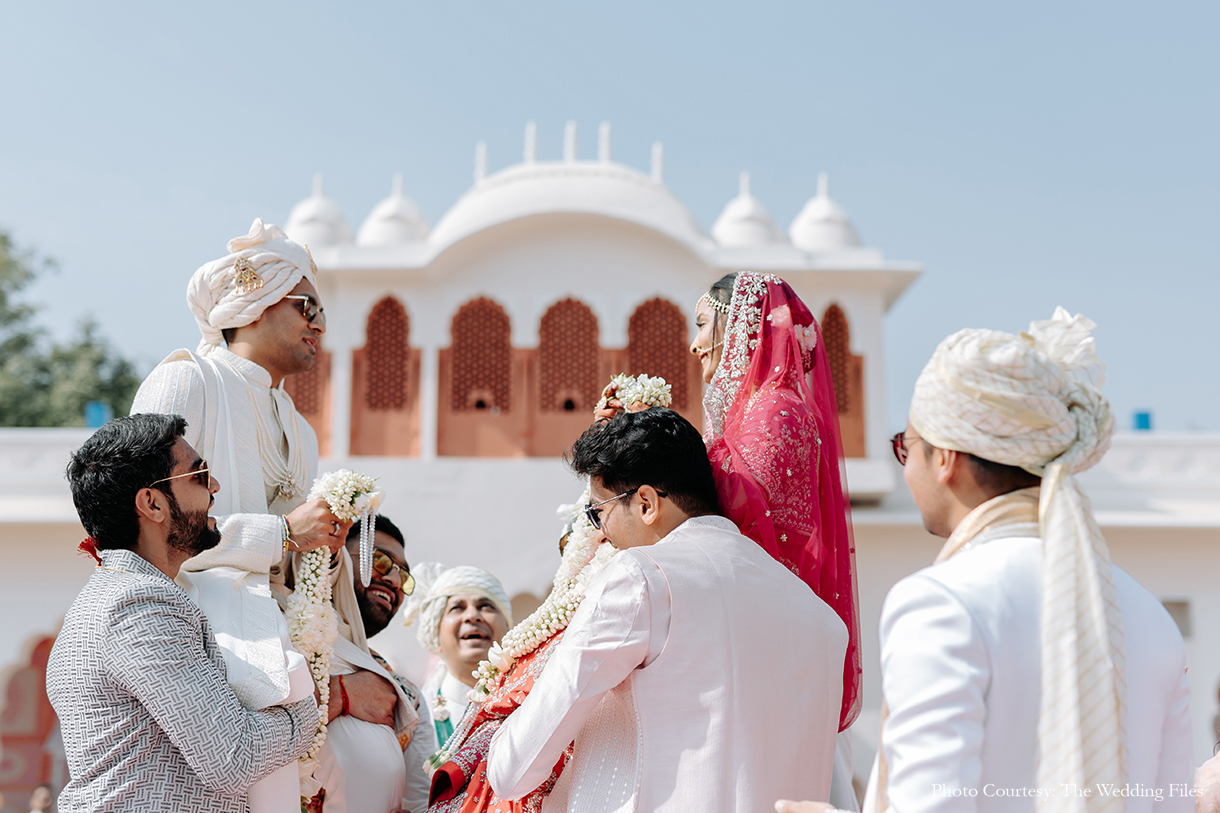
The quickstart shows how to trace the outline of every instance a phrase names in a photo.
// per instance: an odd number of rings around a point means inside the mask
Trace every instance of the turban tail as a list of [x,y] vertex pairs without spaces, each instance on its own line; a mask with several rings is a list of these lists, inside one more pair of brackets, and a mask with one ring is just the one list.
[[[243,327],[255,322],[267,308],[277,303],[303,279],[307,279],[316,287],[316,270],[306,247],[292,241],[277,226],[264,224],[261,219],[255,219],[248,234],[229,240],[227,256],[200,266],[188,282],[187,301],[203,336],[196,353],[204,356],[223,342],[222,330]],[[243,270],[250,267],[256,276],[252,279],[247,272],[243,275],[236,266],[243,259]]]
[[423,562],[412,569],[416,582],[416,589],[407,599],[405,611],[405,624],[416,624],[416,634],[421,645],[430,652],[439,655],[439,628],[443,612],[449,598],[454,595],[477,594],[489,599],[505,617],[510,628],[513,624],[511,602],[499,580],[485,570],[469,566],[460,566],[446,569],[438,562]]
[[[1095,354],[1092,321],[1058,308],[1051,320],[1032,323],[1028,332],[1018,335],[986,330],[961,330],[943,341],[918,378],[908,418],[913,428],[932,446],[971,454],[996,463],[1018,467],[1042,477],[1038,511],[1043,550],[1042,580],[1041,693],[1037,786],[1120,784],[1126,782],[1126,669],[1122,621],[1108,549],[1087,500],[1073,476],[1097,463],[1109,448],[1114,425],[1108,402],[1100,393],[1105,368]],[[1089,797],[1053,796],[1037,801],[1038,813],[1122,811],[1123,800],[1096,794]]]

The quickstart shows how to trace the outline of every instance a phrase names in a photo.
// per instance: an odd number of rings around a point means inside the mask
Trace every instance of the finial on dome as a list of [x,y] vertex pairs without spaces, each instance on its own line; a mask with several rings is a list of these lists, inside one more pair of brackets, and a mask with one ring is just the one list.
[[747,198],[751,196],[750,187],[750,176],[748,171],[744,171],[740,173],[739,180],[739,195],[744,198]]
[[651,156],[651,177],[654,182],[663,183],[663,147],[661,141],[653,142]]
[[576,125],[575,121],[570,120],[565,124],[564,135],[564,152],[563,157],[565,162],[572,162],[576,161]]
[[316,197],[321,197],[324,195],[323,184],[323,176],[320,172],[313,175],[312,193]]
[[474,178],[476,182],[482,181],[485,177],[487,172],[487,147],[486,142],[481,141],[476,144],[475,155],[475,159]]
[[524,158],[524,163],[534,163],[537,158],[537,129],[535,121],[529,121],[526,125],[525,135]]
[[598,154],[598,160],[602,163],[609,163],[611,160],[611,128],[609,122],[601,122],[599,129]]
[[395,173],[392,178],[392,196],[401,196],[403,187],[403,177],[401,173]]
[[817,196],[821,198],[825,198],[829,197],[828,192],[828,174],[824,171],[818,173],[817,190]]

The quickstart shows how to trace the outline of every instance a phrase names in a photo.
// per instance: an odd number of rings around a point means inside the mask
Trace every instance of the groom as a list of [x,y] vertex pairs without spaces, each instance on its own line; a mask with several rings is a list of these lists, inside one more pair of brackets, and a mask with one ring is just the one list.
[[[489,750],[488,779],[500,798],[518,799],[541,785],[573,739],[575,753],[542,807],[546,811],[763,811],[782,795],[823,799],[828,792],[840,706],[847,631],[841,619],[802,582],[721,516],[711,469],[700,432],[674,411],[655,407],[640,413],[624,413],[590,428],[573,446],[571,467],[591,482],[590,520],[620,552],[595,579],[528,698],[497,732]],[[778,628],[787,639],[781,648],[763,631]]]

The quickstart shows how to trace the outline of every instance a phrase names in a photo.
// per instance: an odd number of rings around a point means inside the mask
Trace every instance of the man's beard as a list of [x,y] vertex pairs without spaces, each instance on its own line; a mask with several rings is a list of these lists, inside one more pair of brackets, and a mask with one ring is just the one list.
[[390,608],[385,607],[378,602],[374,602],[369,598],[365,589],[357,583],[355,587],[357,603],[364,626],[367,637],[371,637],[386,628],[396,612],[398,607]]
[[171,526],[167,542],[170,547],[194,556],[217,546],[222,538],[218,529],[210,528],[208,524],[209,517],[206,509],[192,514],[181,511],[175,500],[171,504]]

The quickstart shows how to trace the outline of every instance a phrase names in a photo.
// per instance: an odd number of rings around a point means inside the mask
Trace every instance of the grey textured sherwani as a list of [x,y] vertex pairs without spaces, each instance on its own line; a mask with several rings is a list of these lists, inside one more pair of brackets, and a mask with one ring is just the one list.
[[243,813],[248,810],[246,789],[257,780],[304,753],[311,743],[318,719],[314,698],[260,711],[245,711],[226,682],[224,663],[205,616],[167,576],[131,550],[101,551],[102,562],[70,608],[51,654],[47,672],[47,692],[60,721],[71,779],[58,800],[61,813],[84,811],[198,811]]

